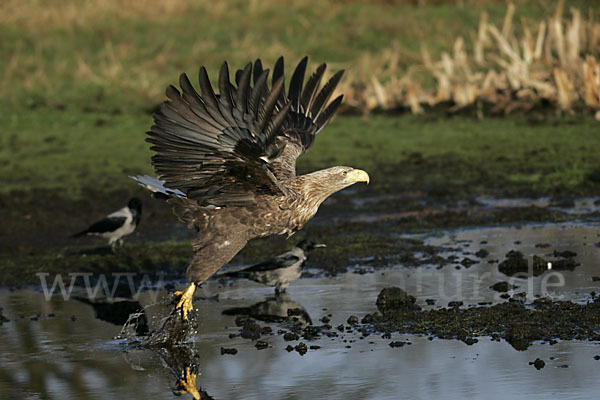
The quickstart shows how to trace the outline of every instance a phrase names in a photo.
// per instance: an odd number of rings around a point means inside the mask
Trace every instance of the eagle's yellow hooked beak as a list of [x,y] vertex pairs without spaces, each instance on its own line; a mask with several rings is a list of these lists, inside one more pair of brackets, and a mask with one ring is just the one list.
[[370,182],[370,178],[367,172],[363,170],[357,169],[355,169],[349,172],[344,180],[346,182],[353,182],[351,183],[360,182],[366,182],[367,184]]

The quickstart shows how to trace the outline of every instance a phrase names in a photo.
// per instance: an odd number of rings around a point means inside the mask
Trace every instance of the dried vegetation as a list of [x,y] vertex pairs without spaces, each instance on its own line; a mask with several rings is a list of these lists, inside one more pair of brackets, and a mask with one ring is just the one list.
[[[400,51],[392,46],[376,56],[366,56],[358,62],[359,69],[373,72],[366,78],[355,73],[340,90],[347,93],[347,104],[360,111],[409,109],[413,113],[420,114],[431,108],[442,107],[451,113],[474,109],[480,117],[484,114],[506,115],[518,112],[527,112],[535,108],[554,109],[571,114],[578,112],[592,112],[600,120],[600,23],[596,22],[592,9],[585,17],[578,9],[570,8],[570,20],[563,15],[564,1],[560,1],[554,14],[547,19],[537,22],[520,19],[520,29],[514,26],[513,15],[516,7],[509,3],[503,26],[496,26],[489,22],[486,13],[481,14],[478,31],[472,33],[473,45],[469,50],[463,37],[457,37],[452,52],[443,52],[438,60],[434,60],[426,48],[422,48],[422,61],[403,72],[399,67]],[[434,85],[421,84],[432,78]]]

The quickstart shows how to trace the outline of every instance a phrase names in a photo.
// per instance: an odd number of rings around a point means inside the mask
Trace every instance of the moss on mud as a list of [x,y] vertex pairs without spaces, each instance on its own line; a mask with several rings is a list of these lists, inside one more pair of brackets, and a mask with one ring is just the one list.
[[[598,330],[600,326],[600,297],[585,304],[579,304],[568,301],[553,301],[547,298],[539,298],[529,305],[517,299],[487,307],[481,306],[467,308],[453,307],[423,310],[417,307],[407,307],[405,299],[408,295],[398,288],[386,288],[380,293],[377,304],[381,314],[370,314],[368,320],[373,322],[368,325],[373,330],[384,333],[395,332],[432,335],[444,339],[458,339],[472,344],[475,337],[488,336],[494,340],[504,339],[518,350],[524,350],[535,341],[545,341],[553,343],[558,339],[569,340],[583,340],[600,341]],[[383,297],[390,297],[394,293],[399,300],[389,299],[386,303],[379,300]]]

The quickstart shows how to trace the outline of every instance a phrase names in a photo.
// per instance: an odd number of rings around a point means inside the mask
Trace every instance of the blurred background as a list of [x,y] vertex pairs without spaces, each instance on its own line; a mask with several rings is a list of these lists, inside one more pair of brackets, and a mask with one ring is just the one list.
[[[345,94],[345,114],[365,114],[386,110],[407,113],[440,112],[502,116],[550,106],[571,115],[574,110],[598,108],[598,57],[600,29],[594,19],[597,2],[581,0],[560,1],[548,0],[513,1],[491,0],[288,1],[173,1],[77,0],[21,1],[4,0],[0,4],[0,100],[1,112],[0,175],[3,191],[56,187],[77,194],[85,186],[108,188],[123,187],[123,175],[149,171],[147,146],[143,143],[144,131],[151,127],[151,113],[163,98],[166,85],[177,82],[179,74],[186,71],[195,83],[198,67],[205,64],[213,80],[224,59],[234,70],[259,57],[269,66],[281,55],[285,56],[288,72],[303,55],[309,55],[312,67],[327,61],[330,70],[347,69],[339,91]],[[325,153],[317,150],[303,161],[316,160]]]

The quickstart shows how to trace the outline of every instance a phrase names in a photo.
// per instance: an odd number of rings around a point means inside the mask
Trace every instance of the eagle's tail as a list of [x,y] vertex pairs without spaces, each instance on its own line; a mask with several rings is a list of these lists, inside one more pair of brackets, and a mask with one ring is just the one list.
[[138,175],[136,176],[130,176],[130,178],[134,180],[139,184],[145,188],[160,196],[172,197],[174,196],[178,197],[183,198],[187,197],[185,193],[177,189],[171,189],[164,186],[165,181],[157,178],[146,175]]

